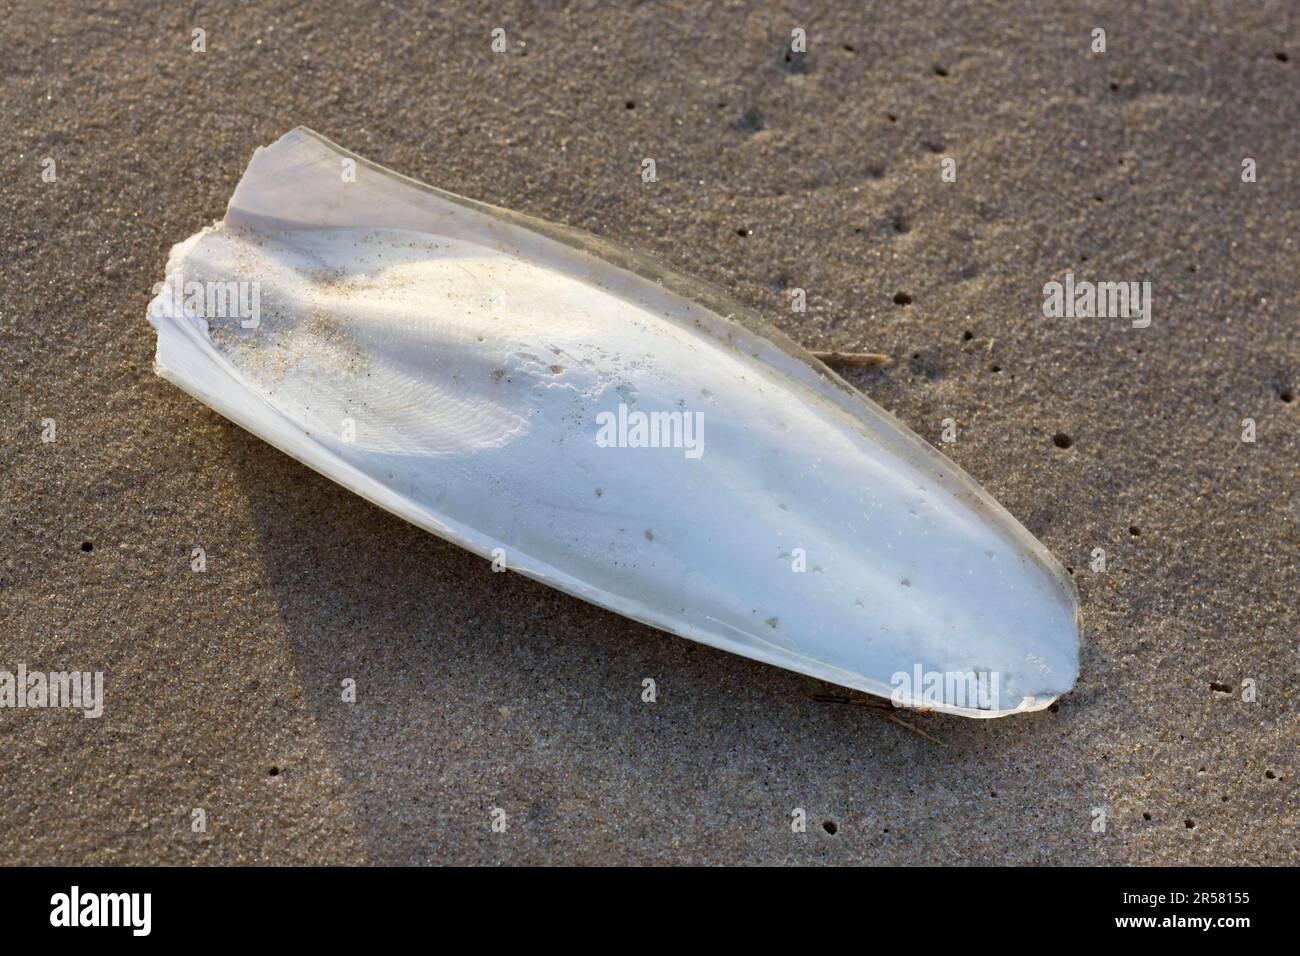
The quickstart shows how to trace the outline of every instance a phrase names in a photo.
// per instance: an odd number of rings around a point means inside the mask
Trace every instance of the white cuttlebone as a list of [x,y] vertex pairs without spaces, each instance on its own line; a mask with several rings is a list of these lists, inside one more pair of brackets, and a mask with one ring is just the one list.
[[[1046,549],[955,465],[798,348],[712,288],[582,233],[454,196],[392,173],[301,127],[255,153],[223,220],[174,247],[149,316],[158,333],[156,370],[223,415],[371,502],[484,558],[503,553],[508,568],[638,621],[719,648],[911,705],[981,718],[1044,708],[1073,685],[1078,672],[1078,612],[1074,585]],[[700,414],[703,441],[695,447],[601,447],[600,412],[618,413],[620,403],[632,412]],[[258,322],[229,307],[223,317],[183,291],[234,282],[259,291]],[[970,673],[996,677],[997,700],[970,699]]]

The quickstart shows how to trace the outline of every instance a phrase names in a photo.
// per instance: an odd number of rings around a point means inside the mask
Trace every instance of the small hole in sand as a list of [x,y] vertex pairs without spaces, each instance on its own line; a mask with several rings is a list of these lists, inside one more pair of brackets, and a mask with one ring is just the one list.
[[911,296],[905,292],[900,291],[895,294],[893,298],[894,303],[901,306],[905,306],[911,304],[913,300]]
[[1135,536],[1139,536],[1141,533],[1139,528],[1135,525],[1130,525],[1129,530],[1130,535]]
[[1280,62],[1284,63],[1289,61],[1289,55],[1285,52],[1277,52],[1274,57]]
[[269,776],[278,776],[281,771],[277,766],[273,766],[269,768],[268,773]]
[[1285,403],[1290,403],[1294,401],[1294,390],[1289,386],[1284,386],[1279,391],[1279,399]]
[[1195,826],[1194,822],[1190,819],[1185,819],[1184,823],[1185,827],[1192,830]]
[[823,822],[823,829],[829,834],[833,835],[837,833],[838,828],[836,823],[832,820],[827,820]]
[[1057,432],[1053,437],[1053,442],[1056,447],[1063,449],[1069,448],[1073,443],[1071,437],[1062,432]]
[[948,77],[948,70],[942,66],[936,65],[933,67],[934,75],[941,77]]
[[93,543],[89,541],[84,541],[81,545],[81,550],[84,552],[89,552],[93,551]]
[[962,335],[963,341],[969,341],[973,339],[973,333],[969,330],[965,330]]

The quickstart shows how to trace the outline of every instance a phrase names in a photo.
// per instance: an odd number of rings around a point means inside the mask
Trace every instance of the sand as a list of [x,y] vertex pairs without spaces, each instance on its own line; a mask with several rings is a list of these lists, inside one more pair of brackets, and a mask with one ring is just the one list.
[[[11,8],[1,20],[4,208],[0,215],[0,501],[0,669],[104,671],[104,716],[0,708],[0,863],[1076,863],[1300,863],[1296,690],[1300,659],[1297,481],[1300,366],[1300,16],[1292,3],[1084,4],[1070,14],[1028,0],[985,8],[811,3],[754,11],[741,4],[527,4],[491,13],[471,3],[354,12],[347,3],[243,5],[193,12],[169,3],[109,3],[94,11],[62,1]],[[892,362],[846,376],[936,445],[943,418],[959,423],[958,442],[941,446],[1071,568],[1083,601],[1082,680],[1051,712],[989,722],[903,713],[904,727],[828,685],[659,633],[509,574],[369,506],[154,377],[145,308],[170,246],[219,216],[253,149],[301,123],[387,166],[452,191],[590,230],[672,262],[726,288],[811,348],[884,351]],[[1043,285],[1070,272],[1079,280],[1152,282],[1152,322],[1043,316]],[[787,56],[792,28],[808,31],[808,54]],[[1106,53],[1089,52],[1092,28],[1107,29]],[[642,159],[655,158],[659,182],[641,182]],[[794,287],[807,290],[807,313],[790,312]],[[491,52],[493,28],[505,28],[509,52]],[[190,52],[193,28],[206,29],[206,53]],[[1242,183],[1242,159],[1256,160],[1257,182]],[[940,180],[944,157],[956,159],[956,182]],[[791,832],[793,809],[807,812],[807,832]],[[657,681],[657,702],[640,699],[645,677]],[[205,549],[206,572],[191,571],[193,548]]]

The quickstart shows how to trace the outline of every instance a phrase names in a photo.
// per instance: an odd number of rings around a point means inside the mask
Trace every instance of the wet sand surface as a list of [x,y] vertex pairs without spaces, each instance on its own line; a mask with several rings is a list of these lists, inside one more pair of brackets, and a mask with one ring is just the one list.
[[[1300,537],[1296,528],[1300,352],[1300,13],[1292,3],[1086,4],[1067,14],[1028,1],[981,8],[935,4],[698,5],[684,3],[379,6],[264,4],[192,12],[166,3],[20,5],[0,19],[4,208],[0,215],[0,669],[104,671],[104,716],[0,708],[0,863],[1300,863],[1296,690],[1300,667]],[[880,710],[831,686],[654,631],[490,566],[362,501],[223,419],[152,374],[154,338],[144,313],[171,246],[219,217],[253,150],[301,123],[386,166],[448,190],[588,230],[659,257],[723,287],[810,348],[881,351],[892,362],[845,376],[960,464],[1072,570],[1083,604],[1082,679],[1051,711],[989,722]],[[1153,322],[1043,316],[1043,285],[1069,272],[1079,281],[1151,281]],[[793,28],[807,30],[808,53],[789,53]],[[642,159],[655,159],[658,183],[641,182]],[[958,423],[956,443],[939,442],[944,418]],[[1106,29],[1106,53],[1090,52],[1093,28]],[[790,311],[792,289],[806,289],[807,312]],[[794,808],[807,811],[807,832],[791,832]],[[191,52],[193,29],[206,30],[206,53]],[[508,52],[492,52],[493,29],[504,28]],[[941,181],[943,159],[956,159],[956,182]]]

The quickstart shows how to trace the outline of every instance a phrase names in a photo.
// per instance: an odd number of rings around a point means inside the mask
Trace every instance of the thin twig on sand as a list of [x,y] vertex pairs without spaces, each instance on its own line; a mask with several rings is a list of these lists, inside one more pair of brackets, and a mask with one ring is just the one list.
[[823,703],[836,703],[862,706],[882,717],[942,747],[947,748],[946,743],[913,724],[903,720],[893,713],[894,707],[891,702],[869,697],[856,697],[838,694],[814,694],[813,700]]
[[889,356],[880,353],[862,352],[822,351],[814,350],[811,354],[824,363],[833,367],[851,367],[856,368],[873,367],[887,364],[890,360]]

